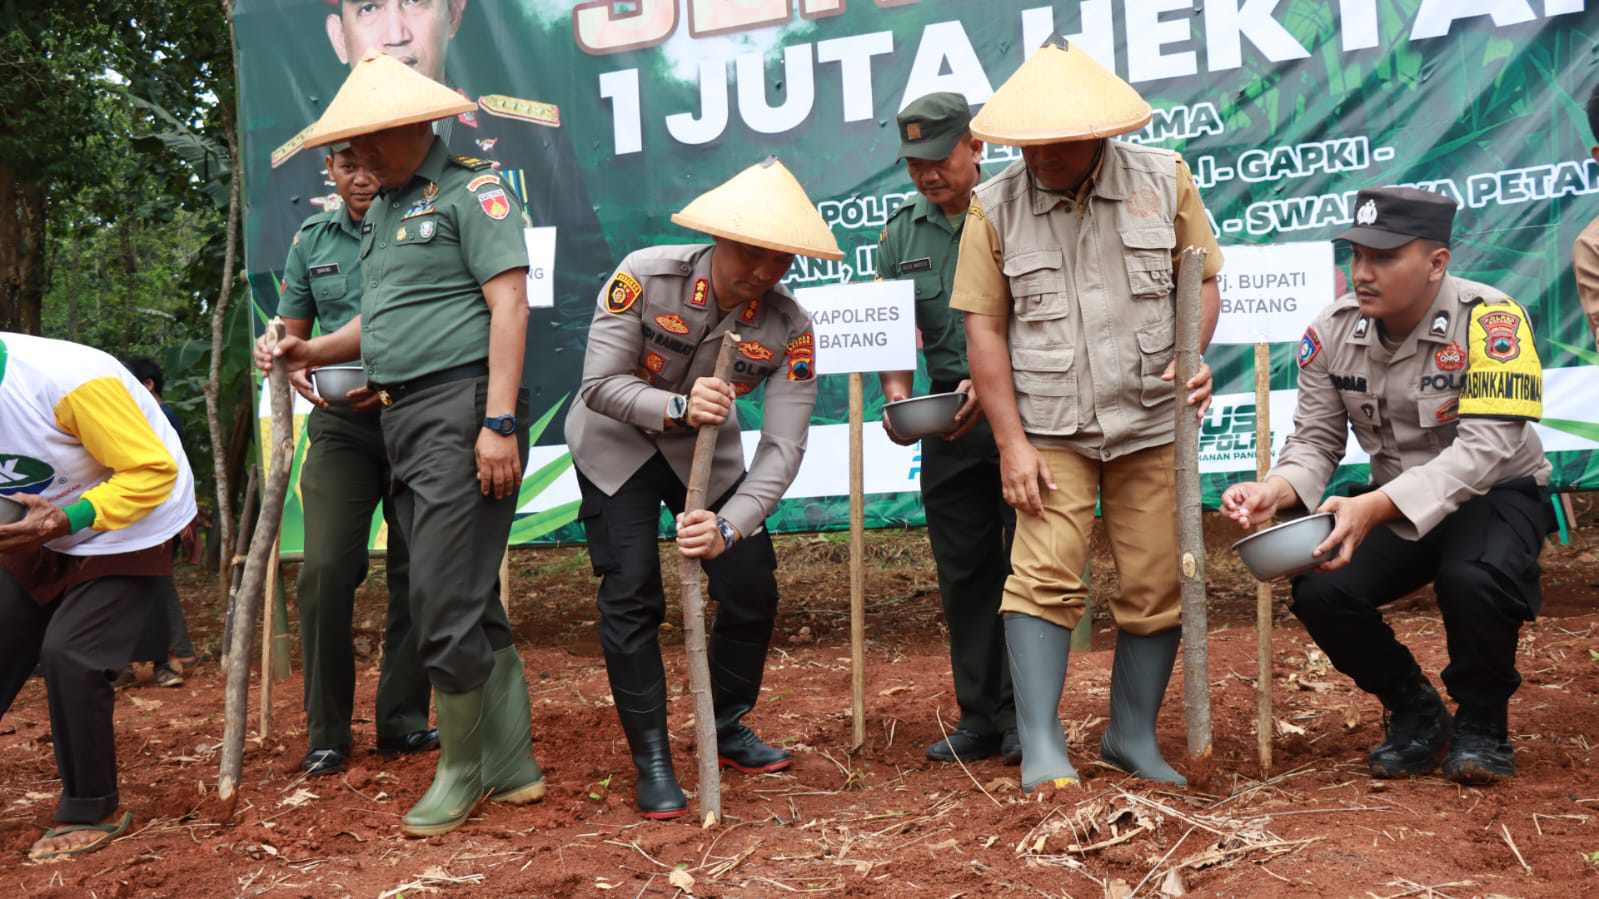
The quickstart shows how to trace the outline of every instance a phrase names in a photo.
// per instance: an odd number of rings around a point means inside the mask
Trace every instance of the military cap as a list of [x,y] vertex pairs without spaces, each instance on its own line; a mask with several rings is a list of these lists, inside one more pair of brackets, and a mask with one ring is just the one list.
[[1425,239],[1449,245],[1452,235],[1452,226],[1457,206],[1455,201],[1439,193],[1407,187],[1385,187],[1360,190],[1355,201],[1354,227],[1338,235],[1337,239],[1377,249],[1393,249],[1417,239]]
[[954,92],[936,92],[922,97],[910,103],[897,117],[901,141],[899,159],[913,159],[940,161],[948,157],[969,129],[971,118],[970,107],[964,96]]

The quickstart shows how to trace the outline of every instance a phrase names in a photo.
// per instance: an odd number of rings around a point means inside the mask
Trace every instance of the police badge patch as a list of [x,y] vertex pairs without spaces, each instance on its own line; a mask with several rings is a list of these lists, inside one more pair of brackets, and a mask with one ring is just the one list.
[[625,272],[618,272],[606,290],[605,303],[606,311],[612,314],[622,314],[633,306],[643,293],[642,285],[631,275]]
[[814,337],[810,332],[795,338],[788,343],[786,348],[789,368],[787,378],[791,381],[808,381],[814,377]]
[[1318,334],[1313,326],[1309,326],[1302,337],[1298,347],[1297,362],[1300,369],[1307,367],[1319,354],[1322,348],[1322,344]]

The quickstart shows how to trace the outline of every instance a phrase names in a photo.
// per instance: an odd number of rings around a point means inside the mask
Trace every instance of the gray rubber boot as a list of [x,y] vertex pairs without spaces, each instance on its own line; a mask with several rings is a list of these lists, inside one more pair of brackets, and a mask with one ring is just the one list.
[[1058,714],[1067,669],[1071,631],[1031,615],[1008,613],[1003,615],[1006,643],[1016,708],[1016,725],[1022,748],[1021,776],[1023,791],[1029,792],[1050,781],[1058,787],[1074,785],[1081,781],[1068,759],[1066,738]]
[[1181,630],[1176,628],[1155,635],[1137,636],[1123,630],[1118,633],[1112,673],[1110,708],[1111,722],[1101,742],[1102,757],[1108,764],[1141,778],[1181,786],[1187,786],[1187,780],[1166,762],[1159,750],[1155,735],[1157,718],[1171,674],[1181,635]]
[[466,693],[452,694],[436,689],[435,695],[440,743],[440,753],[433,782],[424,795],[403,819],[403,831],[410,836],[434,836],[450,832],[463,824],[486,794],[482,779],[482,725],[484,690],[480,688]]

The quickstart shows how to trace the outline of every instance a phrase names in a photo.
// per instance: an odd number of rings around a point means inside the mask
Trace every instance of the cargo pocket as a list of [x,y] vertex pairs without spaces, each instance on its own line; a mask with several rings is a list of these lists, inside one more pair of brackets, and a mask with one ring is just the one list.
[[1017,405],[1025,430],[1032,434],[1061,436],[1074,434],[1078,431],[1077,377],[1074,367],[1074,347],[1064,344],[1046,350],[1012,348],[1011,357]]
[[1174,322],[1169,318],[1165,318],[1140,328],[1135,334],[1140,353],[1140,396],[1142,404],[1147,407],[1155,407],[1172,399],[1176,393],[1174,383],[1163,380],[1161,376],[1174,358]]
[[1012,340],[1018,340],[1026,347],[1045,348],[1057,345],[1066,338],[1062,327],[1042,324],[1065,319],[1068,313],[1068,302],[1062,252],[1057,249],[1019,252],[1006,258],[1001,269],[1007,278],[1012,297],[1014,315],[1019,320],[1033,325],[1015,329]]
[[620,570],[604,518],[601,513],[605,498],[596,487],[591,491],[583,491],[578,513],[579,522],[583,528],[593,574],[598,578]]
[[1136,299],[1161,299],[1170,296],[1174,286],[1172,254],[1176,244],[1175,230],[1170,224],[1135,228],[1124,228],[1119,231],[1125,248],[1124,259],[1132,297]]
[[1459,405],[1458,397],[1452,394],[1420,400],[1417,404],[1419,427],[1428,440],[1431,451],[1440,452],[1454,442],[1457,430]]

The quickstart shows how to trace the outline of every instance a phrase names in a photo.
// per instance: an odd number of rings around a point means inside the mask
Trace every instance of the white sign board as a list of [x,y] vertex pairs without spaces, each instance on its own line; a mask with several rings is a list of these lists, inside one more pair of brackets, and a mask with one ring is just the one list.
[[1221,295],[1221,313],[1212,344],[1286,343],[1299,340],[1315,316],[1335,299],[1335,262],[1332,242],[1322,241],[1255,246],[1240,245],[1223,248],[1225,265],[1217,280]]
[[554,308],[554,281],[556,254],[556,227],[531,227],[524,229],[526,245],[530,262],[527,279],[527,300],[530,308]]
[[811,317],[816,336],[816,374],[834,374],[858,372],[906,371],[916,369],[916,334],[914,312],[914,286],[911,280],[887,280],[801,289],[794,293],[798,301]]

